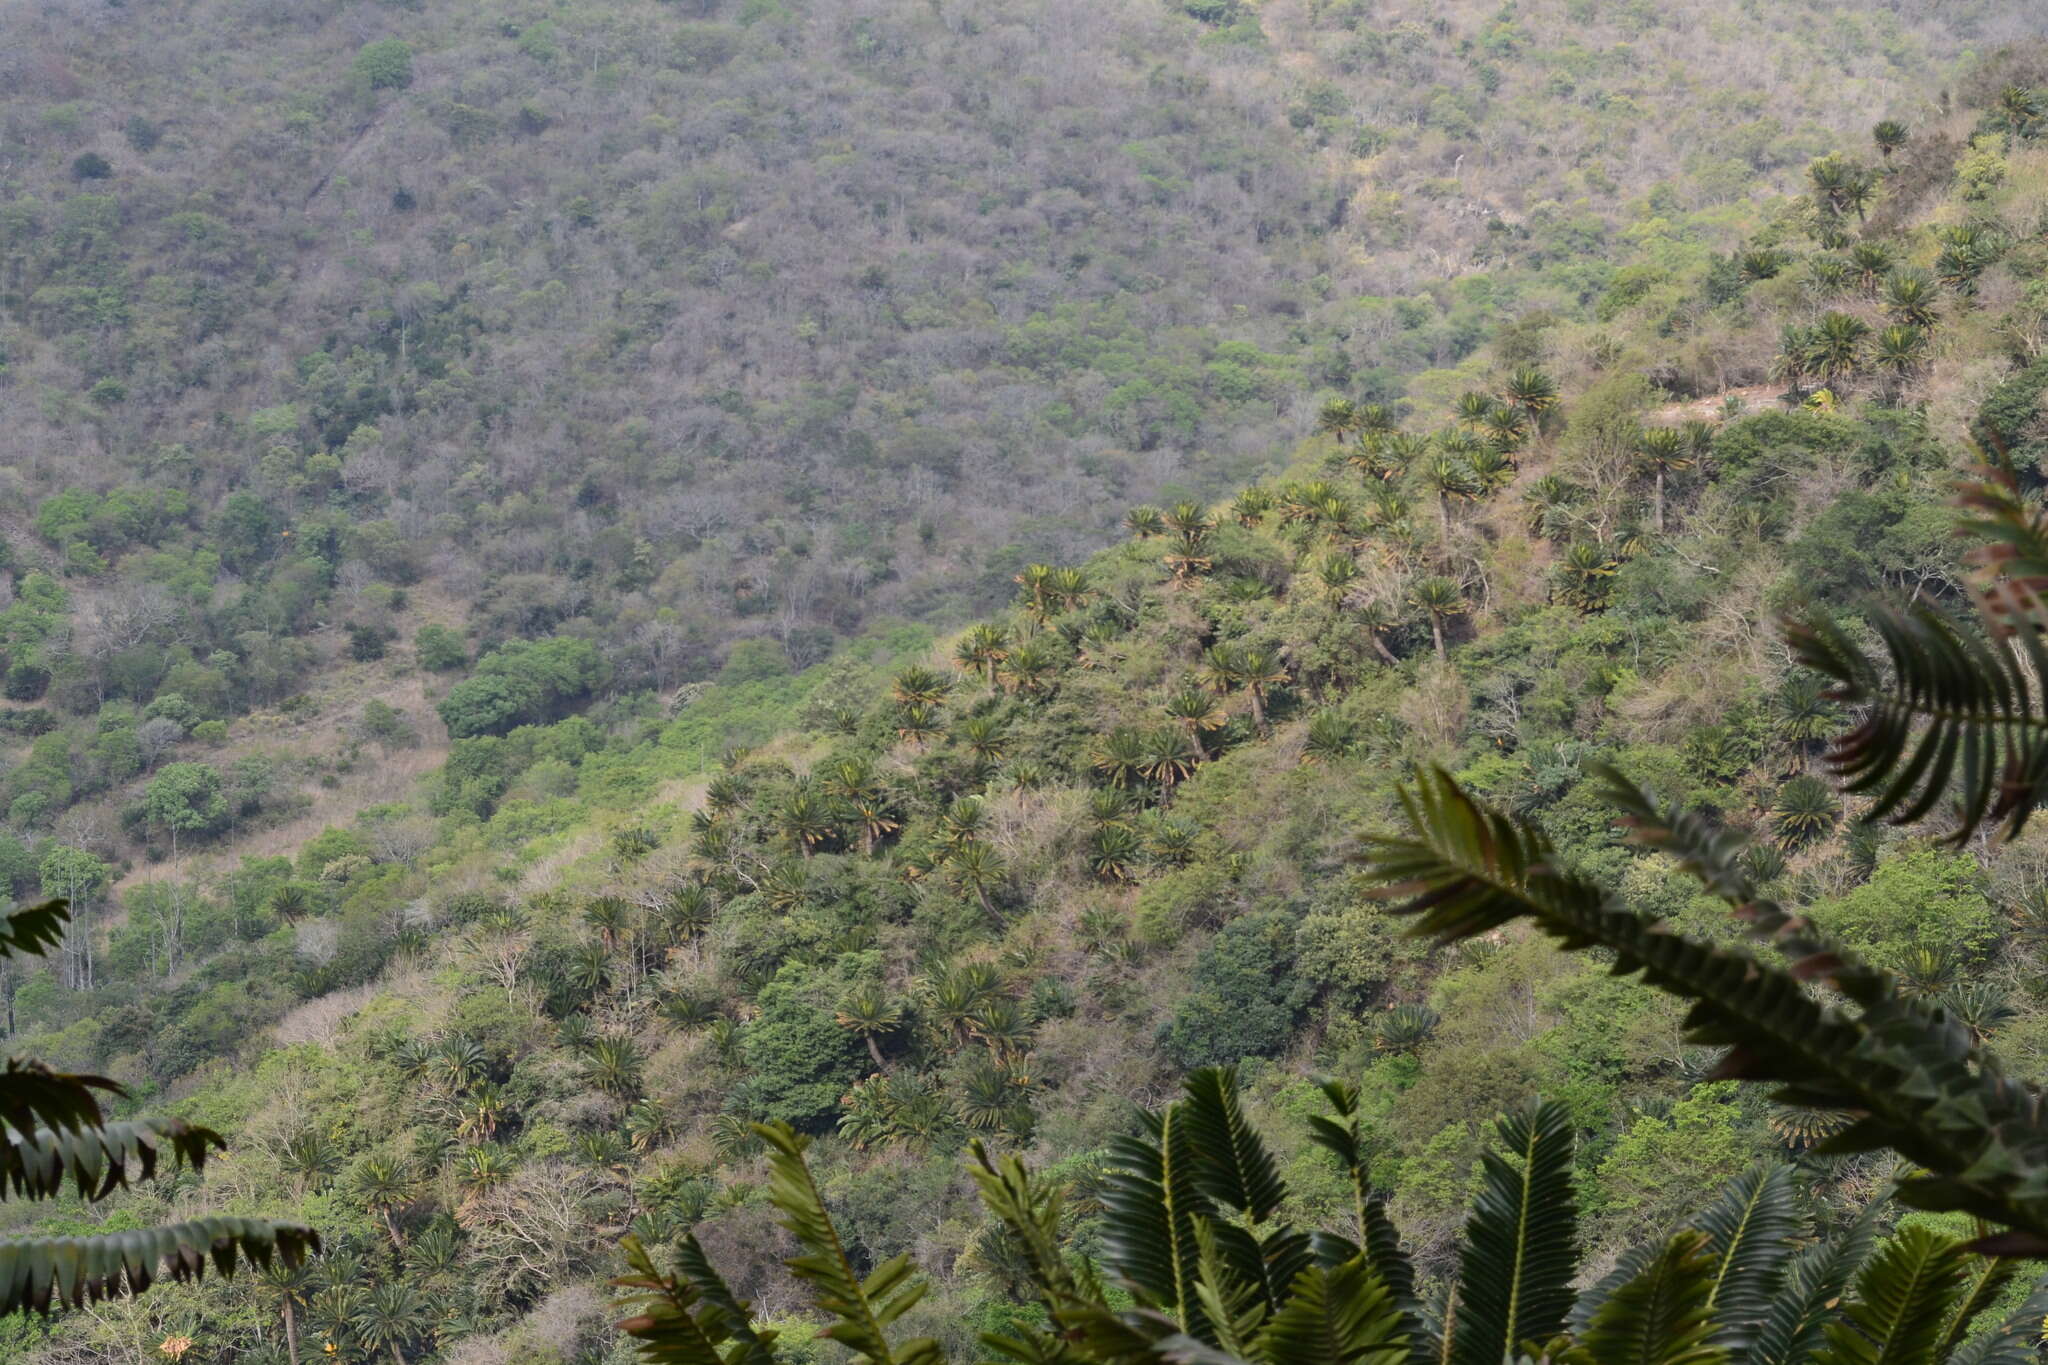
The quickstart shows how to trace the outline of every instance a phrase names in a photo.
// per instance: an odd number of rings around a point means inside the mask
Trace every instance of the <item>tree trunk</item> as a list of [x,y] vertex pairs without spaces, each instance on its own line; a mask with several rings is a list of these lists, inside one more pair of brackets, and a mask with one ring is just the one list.
[[1664,532],[1665,482],[1665,470],[1661,464],[1655,469],[1654,484],[1653,518],[1655,531],[1660,535]]
[[1447,660],[1446,648],[1441,617],[1432,611],[1430,616],[1435,652],[1440,661]]
[[381,1209],[382,1218],[392,1242],[395,1252],[403,1254],[403,1242],[395,1222],[392,1208],[387,1205]]
[[1008,928],[1008,921],[993,905],[988,895],[984,884],[976,881],[973,888],[980,905],[998,927]]
[[864,1040],[868,1050],[878,1070],[886,1072],[888,1067],[879,1048],[874,1034],[864,1034]]
[[1399,662],[1376,632],[1368,630],[1367,634],[1369,643],[1378,655],[1391,667]]
[[1265,736],[1267,732],[1261,689],[1253,685],[1248,691],[1256,731],[1260,736]]
[[296,1321],[293,1303],[289,1293],[285,1293],[281,1305],[289,1361],[296,1365],[300,1358],[298,1328]]
[[1188,728],[1192,746],[1197,756],[1198,762],[1207,762],[1209,757],[1201,738],[1199,726],[1190,724]]
[[1449,538],[1450,528],[1448,510],[1448,497],[1440,491],[1437,498],[1439,508],[1441,531],[1443,540],[1447,542]]

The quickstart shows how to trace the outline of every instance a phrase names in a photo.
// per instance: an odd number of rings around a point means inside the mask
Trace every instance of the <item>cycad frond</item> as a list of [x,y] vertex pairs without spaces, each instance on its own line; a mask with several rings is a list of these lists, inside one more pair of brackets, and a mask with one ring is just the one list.
[[0,957],[41,957],[61,943],[65,926],[69,919],[69,902],[63,898],[58,898],[13,911],[0,918]]
[[1722,1326],[1717,1341],[1732,1348],[1746,1342],[1769,1309],[1801,1225],[1796,1206],[1790,1168],[1782,1164],[1764,1164],[1753,1167],[1726,1185],[1715,1199],[1692,1220],[1692,1226],[1706,1237],[1705,1250],[1716,1259],[1707,1303]]
[[69,1179],[83,1198],[96,1201],[133,1182],[154,1177],[160,1157],[167,1149],[173,1163],[201,1168],[210,1152],[226,1145],[217,1133],[176,1120],[142,1119],[73,1132],[41,1130],[28,1139],[14,1138],[0,1152],[0,1197],[55,1198]]
[[1817,1243],[1800,1252],[1787,1267],[1784,1278],[1743,1357],[1744,1365],[1796,1365],[1811,1358],[1849,1285],[1871,1252],[1884,1200],[1872,1200],[1843,1234]]
[[1831,699],[1868,709],[1861,723],[1837,741],[1827,756],[1850,792],[1873,796],[1870,818],[1905,824],[1922,819],[1953,790],[1959,805],[1955,841],[1965,840],[1985,823],[2003,823],[2006,837],[2019,832],[2048,782],[2048,720],[2043,717],[2042,679],[2048,678],[2048,654],[2031,624],[1989,636],[1948,612],[1923,603],[1908,611],[1878,609],[1871,618],[1884,654],[1881,665],[1830,619],[1817,613],[1787,622],[1785,634],[1799,662],[1832,680]]
[[320,1248],[319,1236],[308,1228],[261,1219],[222,1215],[160,1227],[136,1229],[96,1236],[31,1238],[0,1242],[0,1316],[29,1309],[46,1313],[54,1299],[69,1307],[141,1293],[164,1274],[181,1281],[203,1278],[209,1261],[224,1276],[231,1276],[241,1258],[263,1267],[275,1257],[295,1266]]
[[[1400,1244],[1399,1235],[1372,1185],[1365,1159],[1357,1088],[1333,1080],[1320,1087],[1336,1113],[1336,1117],[1309,1115],[1310,1140],[1335,1156],[1345,1170],[1354,1202],[1353,1213],[1359,1228],[1363,1255],[1375,1275],[1389,1287],[1405,1310],[1411,1312],[1415,1289],[1415,1268]],[[1419,1341],[1421,1334],[1418,1324],[1410,1323],[1410,1335]]]
[[1827,1325],[1826,1343],[1813,1354],[1814,1365],[1933,1365],[1949,1313],[1963,1293],[1971,1255],[1963,1244],[1924,1227],[1908,1226],[1888,1240],[1857,1277],[1854,1296],[1841,1307],[1844,1320]]
[[1946,1365],[2036,1365],[2044,1322],[2048,1322],[2048,1278],[2035,1285],[2033,1291],[1992,1329],[1978,1335],[1947,1356]]
[[1542,1103],[1525,1113],[1503,1116],[1497,1125],[1501,1149],[1517,1158],[1513,1164],[1497,1151],[1485,1153],[1482,1186],[1467,1221],[1458,1282],[1458,1302],[1450,1358],[1454,1365],[1494,1365],[1517,1352],[1524,1341],[1545,1341],[1562,1331],[1574,1299],[1576,1207],[1571,1174],[1574,1145],[1569,1113],[1558,1103]]
[[[1464,939],[1525,915],[1569,949],[1600,945],[1616,954],[1616,974],[1642,972],[1649,983],[1694,1002],[1687,1020],[1689,1042],[1730,1049],[1718,1070],[1723,1077],[1782,1082],[1777,1098],[1789,1104],[1860,1111],[1866,1116],[1825,1146],[1832,1153],[1893,1148],[1927,1172],[1901,1181],[1900,1196],[1915,1207],[1966,1211],[2016,1232],[1999,1250],[2012,1254],[2048,1249],[2048,1130],[2037,1094],[2010,1080],[1960,1025],[1899,994],[1892,979],[1824,938],[1811,923],[1753,895],[1730,852],[1733,841],[1661,815],[1646,795],[1616,781],[1614,790],[1641,840],[1669,848],[1729,903],[1751,933],[1781,949],[1793,964],[1790,972],[1762,962],[1744,950],[1694,941],[1612,904],[1598,884],[1559,869],[1549,839],[1532,826],[1477,804],[1440,770],[1402,792],[1412,836],[1370,839],[1373,876],[1418,919],[1420,931]],[[1856,1014],[1820,1003],[1802,987],[1809,979],[1823,979],[1859,1010]]]
[[1575,1346],[1565,1358],[1577,1365],[1716,1365],[1727,1357],[1727,1347],[1718,1341],[1714,1297],[1717,1280],[1717,1260],[1704,1233],[1691,1231],[1678,1234],[1600,1302]]
[[125,1093],[118,1084],[103,1077],[56,1072],[34,1061],[9,1059],[0,1075],[0,1127],[22,1137],[32,1137],[42,1129],[69,1134],[88,1131],[101,1120],[102,1112],[94,1090],[118,1097]]
[[1276,1212],[1286,1192],[1272,1156],[1244,1116],[1237,1097],[1234,1074],[1226,1068],[1210,1067],[1192,1072],[1183,1083],[1188,1097],[1181,1107],[1196,1148],[1205,1157],[1195,1175],[1199,1189],[1218,1204],[1246,1216],[1255,1225]]
[[1258,1339],[1258,1358],[1274,1365],[1393,1365],[1407,1358],[1410,1345],[1407,1320],[1388,1287],[1374,1274],[1362,1257],[1334,1266],[1312,1266],[1302,1272],[1292,1285],[1284,1308],[1270,1321]]
[[913,1277],[909,1257],[903,1254],[882,1264],[863,1280],[851,1262],[803,1157],[810,1142],[781,1122],[756,1125],[754,1131],[771,1147],[769,1199],[784,1216],[784,1225],[796,1238],[806,1253],[787,1262],[790,1272],[813,1287],[818,1308],[834,1320],[820,1334],[879,1365],[940,1365],[940,1348],[933,1338],[916,1338],[892,1348],[886,1334],[887,1327],[922,1298],[927,1286]]

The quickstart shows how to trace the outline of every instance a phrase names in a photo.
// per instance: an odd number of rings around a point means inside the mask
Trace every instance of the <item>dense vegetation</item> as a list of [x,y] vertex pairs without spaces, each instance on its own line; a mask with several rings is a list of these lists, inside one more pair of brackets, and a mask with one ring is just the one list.
[[958,1158],[977,1137],[1070,1186],[1070,1247],[1094,1255],[1108,1153],[1195,1068],[1235,1064],[1243,1106],[1271,1132],[1296,1226],[1331,1225],[1345,1178],[1296,1135],[1327,1074],[1356,1087],[1360,1141],[1424,1284],[1443,1282],[1493,1116],[1545,1096],[1573,1129],[1579,1248],[1592,1266],[1678,1229],[1711,1182],[1785,1162],[1813,1228],[1852,1225],[1884,1168],[1810,1150],[1840,1123],[1715,1081],[1672,1006],[1510,929],[1452,948],[1405,940],[1348,861],[1416,761],[1545,826],[1569,865],[1682,928],[1714,932],[1721,912],[1667,861],[1621,842],[1590,773],[1602,759],[1758,834],[1747,872],[2038,1074],[2048,1014],[2036,992],[2048,856],[2032,832],[1995,857],[1886,830],[1817,772],[1843,710],[1775,643],[1770,613],[1800,598],[1840,613],[1874,590],[1948,602],[1966,590],[1947,491],[1973,437],[2039,485],[2048,330],[2048,64],[2036,47],[1960,61],[1962,45],[2013,36],[2026,7],[1954,7],[1923,28],[1885,11],[1817,21],[1801,7],[1436,7],[1411,19],[1352,6],[668,5],[552,11],[196,5],[160,44],[34,15],[9,54],[0,345],[12,467],[1,876],[77,910],[50,969],[0,977],[19,1046],[234,1138],[233,1159],[41,1222],[61,1233],[209,1212],[297,1212],[330,1247],[311,1269],[158,1289],[55,1327],[9,1323],[8,1353],[53,1362],[132,1357],[177,1334],[214,1359],[261,1362],[330,1342],[341,1359],[596,1360],[618,1352],[600,1285],[627,1230],[657,1249],[691,1232],[797,1359],[831,1358],[790,1279],[756,1121],[790,1124],[862,1271],[910,1252],[934,1287],[902,1322],[949,1350],[1038,1321],[1024,1275]]

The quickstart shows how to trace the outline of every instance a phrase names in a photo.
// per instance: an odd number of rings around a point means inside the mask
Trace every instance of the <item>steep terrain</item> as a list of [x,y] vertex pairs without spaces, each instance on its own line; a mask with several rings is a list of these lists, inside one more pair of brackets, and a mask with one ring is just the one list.
[[[532,16],[266,8],[266,42],[151,48],[168,103],[217,114],[129,129],[93,83],[141,70],[132,34],[42,29],[12,123],[33,153],[9,208],[7,388],[16,461],[6,876],[87,912],[60,963],[4,982],[21,1047],[233,1132],[231,1162],[116,1204],[115,1223],[195,1206],[301,1211],[341,1249],[303,1279],[173,1289],[9,1341],[22,1359],[134,1359],[176,1329],[225,1360],[280,1360],[286,1327],[348,1359],[604,1360],[602,1278],[618,1234],[697,1231],[749,1297],[795,1309],[745,1119],[780,1116],[818,1133],[828,1195],[871,1260],[910,1250],[940,1286],[918,1315],[955,1345],[1027,1311],[955,1160],[969,1133],[1023,1148],[1076,1181],[1081,1251],[1094,1155],[1191,1065],[1240,1059],[1260,1110],[1297,1111],[1322,1073],[1363,1080],[1375,1160],[1425,1269],[1439,1269],[1489,1115],[1538,1091],[1567,1102],[1579,1127],[1595,1254],[1669,1221],[1698,1186],[1772,1150],[1795,1157],[1824,1217],[1868,1188],[1865,1164],[1800,1157],[1816,1134],[1713,1082],[1663,1004],[1514,934],[1451,953],[1412,945],[1350,881],[1346,855],[1417,761],[1541,814],[1574,860],[1695,928],[1714,917],[1664,865],[1618,846],[1584,776],[1601,757],[1769,836],[1757,871],[1885,962],[1965,1004],[2011,1059],[2038,1070],[2041,847],[2028,841],[1993,865],[1862,825],[1808,774],[1837,717],[1773,642],[1776,605],[1964,590],[1946,495],[1972,436],[2038,481],[2048,312],[2048,62],[2031,47],[1957,64],[1945,93],[1919,66],[2006,31],[1995,6],[1922,32],[1882,14],[1822,25],[1789,7],[1768,103],[1736,96],[1759,19],[1526,9],[1413,18],[1346,7],[804,10],[759,3],[702,15],[663,5]],[[865,523],[897,553],[839,607],[785,593]],[[299,154],[259,153],[228,114],[267,90]],[[731,519],[681,537],[642,519],[703,502]],[[1290,1151],[1297,1198],[1340,1200],[1334,1172]],[[210,267],[172,252],[221,232],[250,256]],[[225,310],[203,336],[166,321],[181,299]],[[251,182],[203,209],[204,166]],[[194,35],[251,16],[194,6]],[[880,282],[791,281],[828,263]]]

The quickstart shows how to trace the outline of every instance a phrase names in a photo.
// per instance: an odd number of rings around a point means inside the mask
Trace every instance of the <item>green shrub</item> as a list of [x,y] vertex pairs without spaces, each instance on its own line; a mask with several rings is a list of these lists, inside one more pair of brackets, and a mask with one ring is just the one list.
[[368,90],[403,89],[410,86],[414,78],[412,48],[400,38],[388,38],[371,42],[360,49],[352,64],[351,75],[358,85]]

